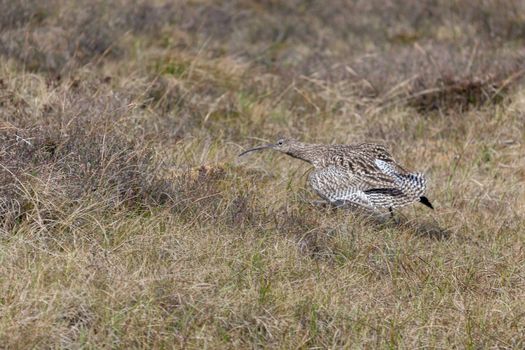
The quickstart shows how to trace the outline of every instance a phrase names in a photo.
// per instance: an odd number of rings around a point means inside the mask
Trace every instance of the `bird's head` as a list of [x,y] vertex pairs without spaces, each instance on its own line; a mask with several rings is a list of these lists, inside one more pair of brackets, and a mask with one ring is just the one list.
[[295,151],[302,148],[303,144],[295,139],[287,138],[282,138],[273,143],[264,145],[247,150],[239,154],[239,157],[251,152],[256,151],[267,149],[271,149],[285,153],[289,155],[293,155]]

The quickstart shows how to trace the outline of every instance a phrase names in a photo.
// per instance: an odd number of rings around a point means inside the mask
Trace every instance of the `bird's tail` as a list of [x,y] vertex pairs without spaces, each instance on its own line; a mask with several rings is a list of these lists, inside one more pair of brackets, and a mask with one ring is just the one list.
[[419,203],[420,202],[431,209],[435,209],[431,203],[427,197],[423,195],[426,189],[426,185],[427,183],[426,179],[424,175],[420,173],[413,173],[405,176],[406,180],[405,185],[409,192],[413,193],[414,196],[419,199]]
[[427,181],[425,175],[421,173],[401,173],[394,164],[386,162],[380,160],[376,160],[376,164],[384,173],[393,177],[396,184],[401,191],[408,197],[414,200],[418,200],[423,204],[433,209],[433,207],[429,200],[424,195],[426,189]]
[[404,192],[408,195],[411,195],[417,198],[422,197],[426,189],[427,181],[423,173],[410,173],[408,174],[396,174],[395,176],[397,179],[398,184],[402,190]]

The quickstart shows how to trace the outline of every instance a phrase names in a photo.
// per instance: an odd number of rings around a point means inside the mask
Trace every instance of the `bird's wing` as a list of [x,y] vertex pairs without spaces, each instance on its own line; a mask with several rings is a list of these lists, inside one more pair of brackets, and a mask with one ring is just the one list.
[[361,154],[366,154],[375,158],[383,160],[391,161],[393,162],[394,160],[392,156],[388,150],[384,145],[371,143],[363,143],[356,146]]
[[325,168],[314,170],[309,176],[309,181],[312,187],[320,196],[333,203],[339,204],[350,203],[371,207],[376,206],[370,199],[370,194],[380,191],[385,194],[390,193],[397,195],[394,181],[390,176],[379,171],[378,172],[365,174],[352,172],[347,168],[336,166],[330,166]]
[[360,155],[361,158],[366,158],[373,161],[371,162],[375,165],[376,169],[385,174],[391,176],[395,173],[401,175],[410,173],[398,164],[397,163],[386,147],[380,144],[371,144],[365,143],[359,145]]

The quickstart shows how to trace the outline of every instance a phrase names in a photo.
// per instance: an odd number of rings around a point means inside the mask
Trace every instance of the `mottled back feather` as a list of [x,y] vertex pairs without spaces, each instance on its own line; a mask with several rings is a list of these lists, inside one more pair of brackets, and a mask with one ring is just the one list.
[[425,190],[426,182],[422,174],[410,173],[397,164],[386,148],[382,145],[365,143],[356,145],[328,145],[321,147],[324,155],[319,161],[312,162],[316,168],[309,176],[309,183],[320,196],[333,203],[351,203],[376,208],[386,207],[393,208],[402,206],[418,200]]

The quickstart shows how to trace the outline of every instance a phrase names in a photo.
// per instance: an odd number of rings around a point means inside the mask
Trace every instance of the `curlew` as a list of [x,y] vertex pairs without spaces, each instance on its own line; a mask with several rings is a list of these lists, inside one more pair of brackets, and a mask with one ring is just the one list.
[[399,165],[383,145],[370,143],[365,143],[350,145],[332,145],[303,143],[293,139],[280,139],[274,144],[269,144],[247,150],[238,155],[242,156],[250,152],[267,149],[272,149],[309,163],[315,168],[308,176],[308,182],[317,194],[326,201],[335,206],[363,207],[371,210],[388,209],[393,216],[393,209],[401,207],[416,202],[420,202],[433,210],[432,204],[424,195],[426,187],[426,177],[421,173],[408,171]]

